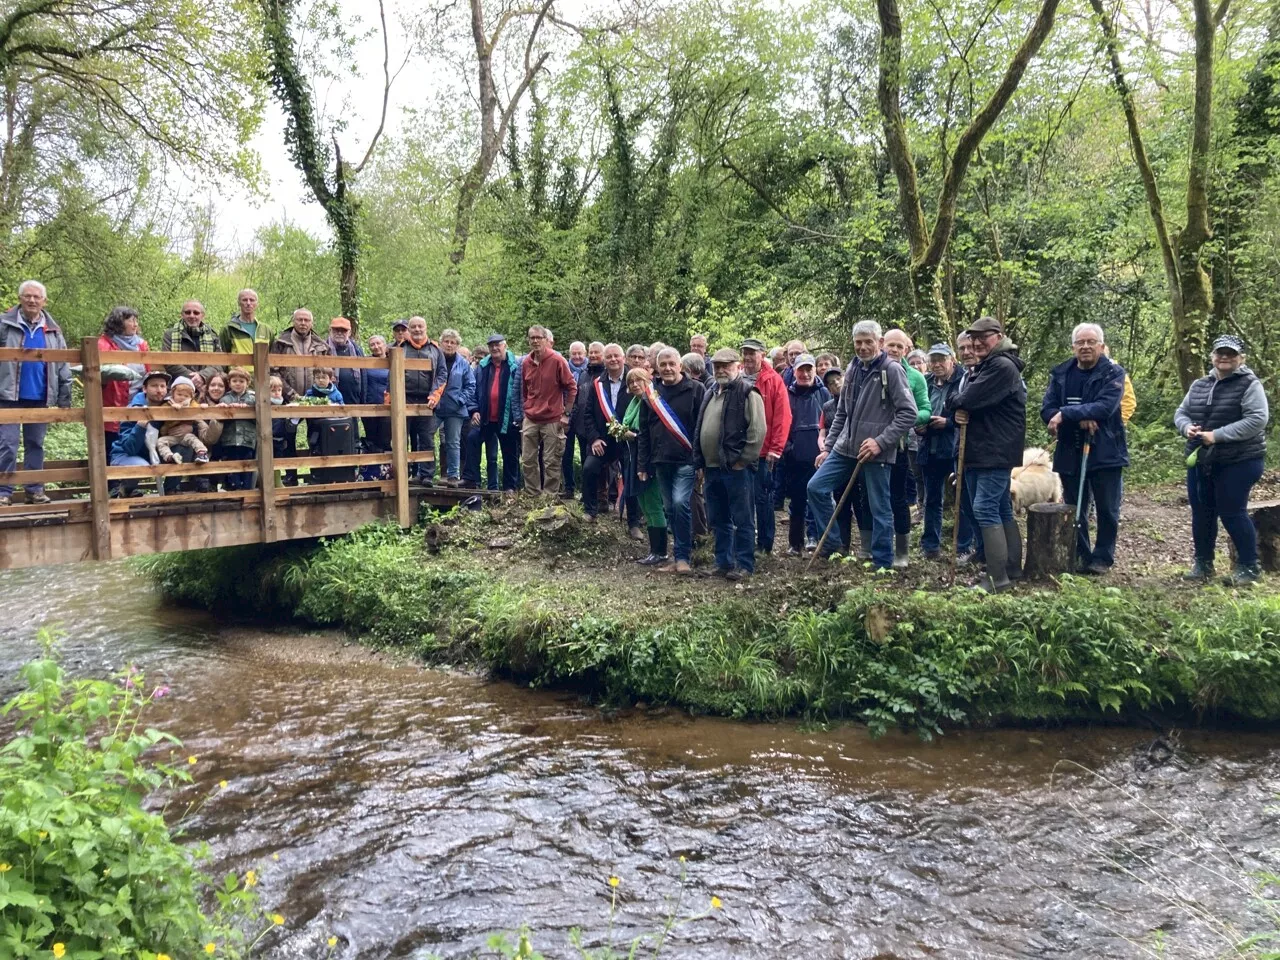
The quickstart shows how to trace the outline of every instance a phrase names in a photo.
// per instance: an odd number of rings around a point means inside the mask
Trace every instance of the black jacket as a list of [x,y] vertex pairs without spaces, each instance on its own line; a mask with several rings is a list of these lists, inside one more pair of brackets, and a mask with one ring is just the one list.
[[[725,399],[719,442],[719,461],[722,468],[727,469],[742,460],[747,438],[748,416],[747,398],[751,392],[759,392],[756,387],[739,376],[724,387]],[[700,440],[705,412],[715,391],[706,391],[700,406],[693,436],[690,438],[694,448],[694,465],[700,469],[705,469],[706,465]],[[755,468],[754,461],[747,466]]]
[[[639,419],[638,444],[638,469],[651,474],[656,463],[685,465],[694,463],[693,449],[686,449],[672,434],[652,410],[647,401],[642,400]],[[659,380],[656,385],[657,394],[668,404],[679,421],[691,443],[697,444],[697,436],[695,431],[703,401],[707,391],[701,382],[692,380],[686,375],[670,387]]]
[[[1055,367],[1051,372],[1042,405],[1041,418],[1046,424],[1060,411],[1064,418],[1058,429],[1058,440],[1053,459],[1054,471],[1061,475],[1079,476],[1084,441],[1088,438],[1091,447],[1087,470],[1129,466],[1126,433],[1120,411],[1120,405],[1124,390],[1125,370],[1104,355],[1100,357],[1094,367],[1083,372],[1083,395],[1071,404],[1067,395],[1067,379],[1070,372],[1079,366],[1077,360],[1073,358]],[[1100,428],[1092,436],[1078,426],[1081,420],[1094,420]]]
[[[596,383],[599,379],[604,381],[606,397],[608,393],[607,371],[593,377],[583,377],[579,382],[575,431],[587,451],[596,440],[602,440],[608,443],[612,442],[607,427],[608,419],[597,395]],[[620,420],[625,412],[630,399],[626,389],[626,373],[625,368],[620,375],[616,407],[613,411],[613,416]]]
[[[581,422],[586,408],[587,396],[592,380],[605,372],[604,364],[588,364],[577,377],[578,389],[573,409],[570,415],[569,431],[580,436],[582,432]],[[627,368],[624,367],[624,383]]]
[[1022,465],[1026,434],[1026,387],[1020,375],[1025,363],[1014,351],[1016,346],[1005,336],[984,360],[975,367],[964,388],[947,400],[946,411],[951,414],[958,410],[965,410],[971,415],[966,434],[965,466],[974,469],[1012,469]]
[[[922,465],[930,461],[941,460],[951,461],[955,459],[958,442],[958,431],[953,421],[948,418],[947,426],[937,429],[929,426],[921,436],[916,460]],[[957,363],[949,380],[939,383],[932,373],[926,377],[932,409],[941,417],[948,401],[958,392],[965,369]]]

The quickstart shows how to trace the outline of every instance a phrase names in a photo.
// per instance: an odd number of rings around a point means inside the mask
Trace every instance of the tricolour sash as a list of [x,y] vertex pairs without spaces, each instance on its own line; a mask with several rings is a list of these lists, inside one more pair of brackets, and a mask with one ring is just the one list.
[[693,445],[682,423],[670,406],[658,393],[654,386],[651,382],[646,389],[645,398],[652,411],[659,421],[676,440],[687,450],[692,451]]
[[594,384],[596,395],[601,408],[606,418],[607,423],[612,422],[615,418],[613,411],[602,383],[605,377],[599,377],[595,379]]

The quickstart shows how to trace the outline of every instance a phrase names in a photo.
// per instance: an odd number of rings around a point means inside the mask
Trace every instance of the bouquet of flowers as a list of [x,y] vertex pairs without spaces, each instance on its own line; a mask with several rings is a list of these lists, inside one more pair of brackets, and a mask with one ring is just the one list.
[[618,441],[625,441],[630,431],[625,427],[621,420],[615,418],[608,421],[607,429],[611,438]]
[[297,405],[317,406],[322,405],[330,405],[330,401],[328,397],[303,396],[299,396],[294,400]]

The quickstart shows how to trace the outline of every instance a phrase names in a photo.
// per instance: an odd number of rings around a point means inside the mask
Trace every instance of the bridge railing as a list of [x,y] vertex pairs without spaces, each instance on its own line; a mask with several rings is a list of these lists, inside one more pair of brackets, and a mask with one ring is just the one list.
[[[95,560],[111,557],[110,517],[128,511],[137,501],[110,501],[109,481],[154,478],[159,487],[167,477],[213,476],[256,471],[260,478],[260,490],[196,493],[165,497],[165,504],[234,500],[260,508],[262,542],[277,540],[276,502],[300,495],[335,491],[374,490],[395,495],[395,514],[402,528],[412,525],[408,480],[409,464],[434,460],[432,451],[408,451],[406,417],[432,417],[429,405],[406,403],[405,371],[433,369],[431,360],[406,358],[400,349],[390,348],[386,357],[308,356],[270,353],[268,343],[256,343],[252,355],[239,353],[100,351],[97,337],[85,337],[79,350],[0,348],[0,361],[63,362],[80,366],[84,393],[84,407],[0,409],[0,424],[31,423],[82,423],[86,432],[87,458],[83,465],[66,461],[48,469],[0,473],[0,482],[13,485],[41,483],[87,483],[87,505],[94,527],[93,544]],[[255,460],[111,467],[104,437],[104,423],[191,420],[256,420],[257,444]],[[196,404],[188,408],[103,406],[102,365],[144,364],[153,370],[175,364],[203,367],[251,366],[256,401],[252,408]],[[391,449],[385,453],[291,457],[276,465],[272,442],[272,422],[277,419],[354,418],[391,418]],[[389,370],[387,404],[271,405],[269,381],[272,369],[322,367]],[[353,467],[391,465],[391,479],[276,488],[274,482],[276,469]],[[25,507],[22,513],[85,508],[84,500]],[[14,508],[0,508],[0,513],[14,512]]]

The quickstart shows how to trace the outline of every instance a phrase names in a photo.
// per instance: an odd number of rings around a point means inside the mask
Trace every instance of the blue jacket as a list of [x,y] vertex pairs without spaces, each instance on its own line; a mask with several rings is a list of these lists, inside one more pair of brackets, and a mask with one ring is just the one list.
[[[505,433],[523,421],[522,390],[522,358],[507,350],[505,358],[506,374],[505,381],[499,384],[500,433]],[[489,423],[489,400],[494,373],[491,357],[486,356],[481,360],[474,377],[477,406],[482,426]]]
[[1058,443],[1053,457],[1054,470],[1061,475],[1075,475],[1079,473],[1083,441],[1088,438],[1088,432],[1078,426],[1079,422],[1087,419],[1097,421],[1098,429],[1091,439],[1091,449],[1087,470],[1129,466],[1126,434],[1120,411],[1125,379],[1125,369],[1106,356],[1102,356],[1094,367],[1085,372],[1081,402],[1067,405],[1066,384],[1068,373],[1077,367],[1075,357],[1057,366],[1051,372],[1041,409],[1042,420],[1047,424],[1057,412],[1061,412],[1063,419],[1058,431]]
[[[109,461],[114,462],[120,457],[146,457],[145,428],[146,424],[127,421],[120,423],[119,433],[109,452]],[[139,392],[130,401],[127,407],[139,407],[147,405],[145,393]]]
[[830,398],[829,392],[820,384],[815,384],[808,388],[802,388],[793,382],[787,389],[792,419],[784,451],[785,456],[812,464],[819,452],[818,435],[821,424],[823,406]]
[[340,405],[344,403],[343,395],[336,385],[331,385],[327,390],[323,390],[314,384],[305,392],[304,396],[311,397],[327,397],[331,403]]
[[365,373],[364,390],[361,401],[366,404],[383,404],[389,391],[389,369],[366,369]]
[[[364,401],[367,391],[367,375],[375,371],[338,366],[336,370],[336,379],[335,384],[342,395],[346,404],[358,404]],[[358,343],[353,340],[348,340],[346,352],[339,352],[331,339],[329,343],[331,356],[365,357],[365,353]]]
[[[460,355],[456,355],[452,368],[446,375],[446,387],[434,412],[440,417],[470,417],[477,409],[476,380],[469,363]],[[446,357],[445,362],[446,367],[448,362]]]
[[[934,460],[954,461],[958,451],[958,431],[953,416],[947,418],[947,426],[937,430],[930,428],[921,437],[916,461],[921,465]],[[960,384],[965,372],[962,366],[956,362],[951,379],[940,384],[932,373],[926,377],[929,393],[931,409],[941,416],[948,400],[959,392]]]

